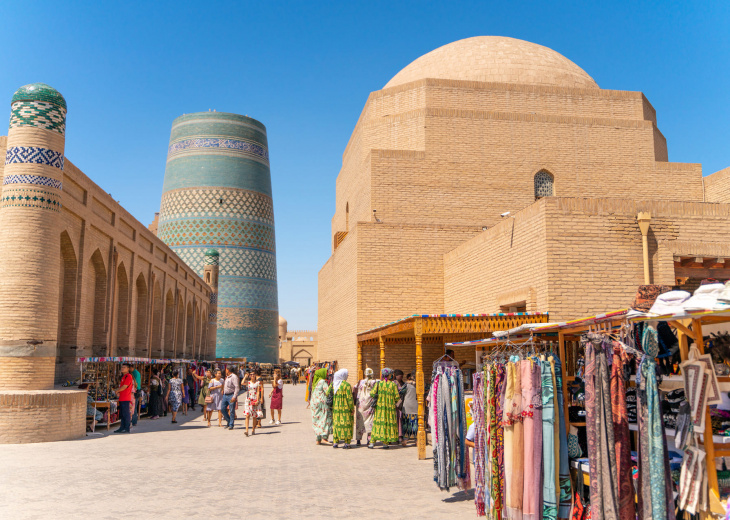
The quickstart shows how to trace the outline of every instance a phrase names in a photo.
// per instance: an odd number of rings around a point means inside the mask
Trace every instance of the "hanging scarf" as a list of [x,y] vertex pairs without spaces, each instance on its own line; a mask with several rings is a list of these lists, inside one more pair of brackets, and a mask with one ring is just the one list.
[[509,502],[507,502],[507,518],[517,520],[522,519],[523,501],[524,465],[523,440],[523,429],[522,416],[523,406],[521,390],[521,380],[520,365],[517,363],[511,363],[512,367],[512,378],[513,390],[510,417],[513,426],[511,462],[511,475],[510,482],[505,485],[509,486],[508,494]]
[[649,465],[640,470],[648,470],[648,474],[642,475],[641,483],[642,489],[642,498],[651,497],[647,505],[646,500],[641,504],[645,518],[674,518],[674,505],[668,506],[671,495],[667,496],[667,477],[665,460],[667,456],[665,449],[664,428],[662,420],[661,403],[659,398],[655,358],[659,349],[656,329],[651,326],[645,326],[642,338],[642,348],[645,354],[641,362],[639,373],[641,378],[639,396],[640,400],[646,403],[646,415],[638,417],[640,422],[645,424],[646,439],[641,441],[642,458],[644,458],[643,449],[647,450],[646,458]]
[[544,361],[540,365],[541,369],[542,411],[543,471],[543,503],[542,516],[544,520],[556,520],[558,511],[555,475],[556,460],[555,455],[555,420],[553,376],[550,363]]
[[562,366],[558,357],[554,356],[551,359],[551,366],[554,376],[554,383],[555,393],[557,397],[558,437],[556,444],[557,455],[556,456],[558,475],[558,519],[568,519],[571,514],[571,505],[573,493],[570,472],[567,442],[566,426],[564,414],[564,398],[562,388]]
[[506,370],[504,364],[498,364],[496,371],[497,378],[496,383],[496,413],[497,419],[496,442],[497,458],[496,458],[498,482],[495,500],[499,501],[499,507],[495,512],[497,520],[504,519],[505,497],[504,452],[504,427],[502,419],[504,406],[506,379]]
[[490,517],[494,520],[502,520],[503,501],[502,497],[500,476],[502,466],[499,459],[503,436],[501,424],[501,416],[498,409],[498,389],[499,381],[497,365],[491,365],[490,370],[490,385],[487,405],[490,411],[490,450],[489,450],[491,462],[490,471],[491,477],[490,494],[492,498],[492,505]]
[[603,336],[592,334],[587,337],[585,349],[585,389],[586,425],[590,475],[590,507],[592,520],[618,520],[618,504],[615,443],[614,442],[610,386],[610,382]]
[[630,357],[618,342],[613,342],[613,360],[611,368],[611,380],[610,384],[612,407],[613,424],[617,458],[618,494],[618,511],[620,520],[635,520],[634,491],[632,480],[632,465],[630,447],[630,437],[624,376],[624,368]]
[[472,409],[474,427],[474,448],[475,454],[474,458],[475,466],[474,473],[475,487],[474,500],[478,516],[485,516],[485,440],[484,417],[484,374],[480,372],[473,373],[473,381],[474,395]]

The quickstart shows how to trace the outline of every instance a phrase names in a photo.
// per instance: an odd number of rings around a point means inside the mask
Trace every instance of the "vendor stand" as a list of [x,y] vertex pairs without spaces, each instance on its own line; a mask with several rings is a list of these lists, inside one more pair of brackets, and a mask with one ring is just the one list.
[[430,364],[444,354],[446,341],[465,341],[482,338],[494,331],[509,329],[527,323],[547,323],[548,317],[547,313],[528,312],[524,313],[468,314],[415,315],[357,334],[357,368],[358,380],[363,379],[363,350],[368,347],[379,347],[380,370],[386,367],[386,349],[397,350],[399,346],[405,346],[409,350],[411,345],[415,345],[415,365],[419,423],[417,436],[418,458],[422,460],[426,459],[426,431],[423,419],[425,409],[424,344],[431,344],[433,348],[429,348],[425,362]]

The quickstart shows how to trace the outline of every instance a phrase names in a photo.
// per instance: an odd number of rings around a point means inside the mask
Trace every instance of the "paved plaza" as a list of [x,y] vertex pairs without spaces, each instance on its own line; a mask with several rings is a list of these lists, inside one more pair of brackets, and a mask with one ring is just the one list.
[[256,436],[245,438],[240,420],[233,431],[217,427],[215,417],[212,428],[207,428],[198,409],[172,426],[169,416],[155,421],[143,419],[131,435],[106,433],[74,441],[17,445],[0,445],[0,518],[27,519],[60,519],[83,518],[112,519],[244,517],[250,518],[376,518],[385,515],[406,518],[470,518],[476,514],[471,496],[454,489],[449,493],[440,492],[432,480],[433,460],[418,461],[415,447],[369,450],[364,446],[347,451],[316,445],[304,399],[304,385],[287,385],[284,390],[284,425],[265,427]]

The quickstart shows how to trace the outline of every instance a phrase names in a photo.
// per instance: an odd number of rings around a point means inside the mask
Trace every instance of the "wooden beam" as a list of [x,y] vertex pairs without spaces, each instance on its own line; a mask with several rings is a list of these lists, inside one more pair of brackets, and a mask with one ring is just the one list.
[[704,258],[703,263],[703,268],[724,268],[725,264],[725,259],[721,257],[716,258]]
[[[704,445],[706,453],[708,480],[710,491],[714,493],[716,497],[719,497],[719,487],[716,469],[714,464],[715,454],[710,409],[707,405],[706,412],[704,438]],[[700,353],[705,354],[702,329],[702,325],[699,319],[692,319],[692,328],[695,333],[695,343]]]
[[[695,336],[691,329],[690,329],[683,323],[679,321],[669,321],[668,324],[676,328],[677,330],[682,332],[686,336],[695,341]],[[688,320],[682,320],[686,322]]]
[[681,265],[684,267],[701,267],[703,264],[703,258],[701,257],[692,257],[690,258],[683,258],[681,261]]
[[715,268],[693,267],[675,267],[675,278],[679,278],[684,277],[696,279],[714,278],[719,279],[730,279],[730,268]]

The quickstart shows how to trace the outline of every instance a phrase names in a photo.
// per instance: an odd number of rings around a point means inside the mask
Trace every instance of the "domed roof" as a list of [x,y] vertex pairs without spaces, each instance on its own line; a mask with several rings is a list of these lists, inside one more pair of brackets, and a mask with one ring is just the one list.
[[66,102],[64,98],[58,91],[46,84],[42,83],[32,83],[19,88],[14,94],[11,101],[11,104],[20,101],[41,101],[51,103],[61,107],[67,109]]
[[217,250],[213,249],[209,249],[205,251],[204,255],[207,256],[219,256],[219,252]]
[[599,88],[595,81],[583,70],[573,62],[552,49],[533,43],[508,37],[486,36],[478,36],[457,41],[438,48],[420,57],[404,68],[387,83],[384,88],[392,87],[414,81],[428,78],[509,83],[580,88]]
[[284,327],[288,323],[286,319],[281,316],[279,316],[279,324],[280,326],[284,325]]

